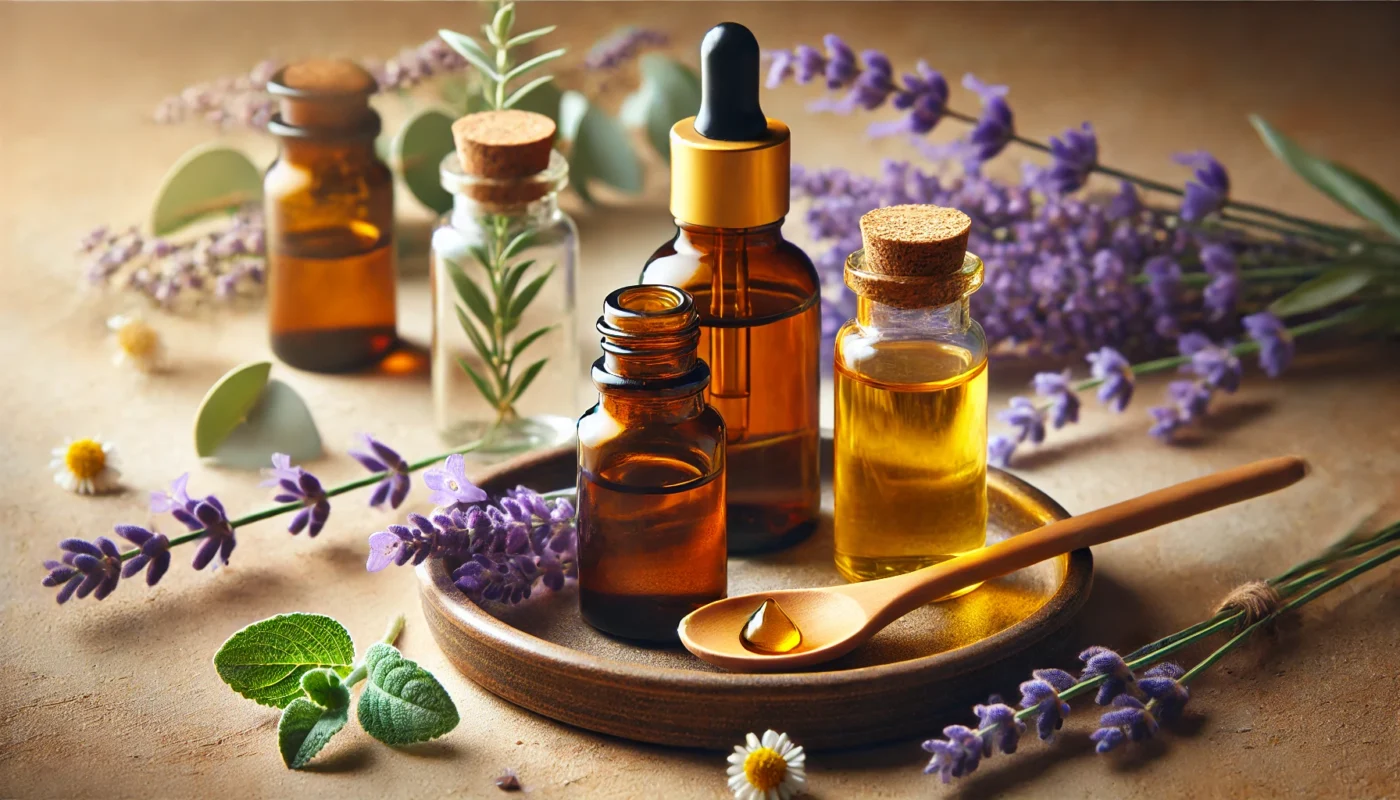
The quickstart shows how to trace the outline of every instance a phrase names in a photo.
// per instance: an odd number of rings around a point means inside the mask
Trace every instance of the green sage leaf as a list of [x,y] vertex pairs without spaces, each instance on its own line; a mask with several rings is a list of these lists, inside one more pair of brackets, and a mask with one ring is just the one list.
[[494,408],[499,406],[499,397],[497,393],[483,377],[463,358],[459,358],[458,363],[465,372],[481,394]]
[[455,261],[443,260],[446,268],[459,296],[471,311],[483,324],[489,328],[495,324],[495,315],[485,294],[480,288]]
[[510,302],[507,318],[510,322],[518,321],[528,306],[534,299],[553,273],[555,267],[551,266],[542,274],[535,278],[522,289]]
[[457,315],[461,327],[471,341],[477,352],[489,363],[495,360],[495,351],[481,335],[476,326],[460,307],[454,306],[454,310]]
[[566,49],[560,48],[533,57],[511,68],[503,77],[504,82],[508,82],[524,75],[537,67],[561,57],[566,53]]
[[1282,319],[1325,308],[1355,295],[1369,284],[1376,274],[1371,267],[1363,265],[1340,265],[1299,285],[1270,304],[1269,311]]
[[305,694],[300,679],[307,671],[327,667],[343,677],[351,671],[354,658],[354,646],[349,634],[341,624],[327,616],[302,612],[275,616],[248,626],[231,636],[214,656],[214,664],[221,679],[240,695],[264,705],[284,707]]
[[1312,155],[1259,116],[1251,115],[1250,120],[1269,149],[1281,160],[1316,188],[1353,213],[1375,224],[1392,237],[1400,240],[1400,201],[1369,179],[1340,164]]
[[501,79],[492,60],[471,36],[444,29],[440,29],[437,34],[455,51],[485,75],[498,83]]
[[626,129],[615,119],[593,104],[581,93],[571,90],[561,96],[559,115],[559,132],[562,139],[571,143],[569,158],[571,182],[580,196],[587,201],[592,202],[588,189],[589,179],[597,179],[624,192],[636,193],[641,191],[643,184],[642,164],[634,151]]
[[508,396],[508,402],[512,404],[522,396],[525,391],[538,375],[549,359],[545,358],[533,363],[521,374],[512,387]]
[[433,675],[402,655],[391,645],[379,643],[369,649],[365,659],[368,675],[366,686],[358,702],[357,717],[364,730],[379,741],[392,745],[400,745],[429,740],[450,732],[459,722],[458,712],[449,695]]
[[223,146],[205,144],[186,152],[162,179],[152,211],[151,228],[155,236],[166,236],[199,219],[212,214],[227,213],[249,204],[258,202],[262,197],[263,173],[242,151]]
[[349,687],[345,686],[336,672],[329,668],[317,668],[309,671],[302,675],[300,684],[307,697],[313,702],[325,708],[348,706],[350,698]]
[[451,128],[455,118],[435,109],[425,109],[412,116],[399,130],[393,141],[392,159],[406,187],[424,206],[438,214],[444,214],[452,208],[453,196],[441,186],[440,170],[443,159],[456,149]]
[[346,702],[335,707],[324,707],[304,697],[295,698],[283,711],[278,727],[278,747],[285,765],[291,769],[300,769],[319,753],[334,735],[340,731],[348,721],[349,709],[347,692]]
[[670,132],[675,123],[696,113],[700,105],[701,87],[699,76],[687,66],[667,56],[657,53],[647,53],[640,60],[642,86],[640,91],[646,99],[644,106],[644,128],[649,141],[657,152],[669,161],[670,155]]
[[521,355],[523,351],[540,338],[558,327],[558,325],[551,325],[536,330],[522,337],[514,343],[510,356],[510,360],[513,361]]
[[552,25],[514,36],[505,43],[505,49],[513,49],[519,46],[536,40],[551,33],[557,29],[557,26]]

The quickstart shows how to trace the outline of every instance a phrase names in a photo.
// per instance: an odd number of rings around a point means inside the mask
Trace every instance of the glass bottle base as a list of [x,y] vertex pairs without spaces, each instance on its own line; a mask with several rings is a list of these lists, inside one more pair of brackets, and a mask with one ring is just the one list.
[[584,620],[594,628],[612,636],[644,642],[670,643],[679,640],[678,627],[681,619],[698,608],[721,598],[710,595],[623,595],[580,589],[580,610]]
[[495,422],[465,421],[440,432],[441,439],[449,445],[458,446],[481,440],[483,444],[469,455],[475,460],[500,460],[526,452],[565,444],[574,437],[575,420],[557,415],[537,415]]
[[[835,556],[835,565],[842,576],[849,582],[858,582],[891,577],[903,574],[946,561],[958,555],[900,557],[894,558],[866,558],[847,555],[839,552]],[[931,602],[940,602],[956,598],[972,592],[983,585],[979,582],[938,598]]]

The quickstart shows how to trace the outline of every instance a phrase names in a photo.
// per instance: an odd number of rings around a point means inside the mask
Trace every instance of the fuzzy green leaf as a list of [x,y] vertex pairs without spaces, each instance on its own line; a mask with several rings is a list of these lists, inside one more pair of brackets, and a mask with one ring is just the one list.
[[1270,304],[1269,309],[1276,317],[1285,318],[1302,314],[1325,308],[1352,296],[1367,286],[1376,274],[1371,267],[1363,265],[1341,265],[1299,285]]
[[454,728],[459,720],[458,712],[449,695],[433,675],[402,655],[391,645],[379,643],[369,649],[364,663],[368,671],[366,686],[359,700],[357,710],[358,721],[367,733],[386,744],[399,745],[425,741],[441,736]]
[[481,335],[476,326],[460,307],[454,306],[454,310],[459,320],[459,324],[481,356],[489,362],[494,361],[495,351]]
[[459,296],[466,305],[481,323],[489,328],[495,324],[495,315],[485,294],[476,283],[465,272],[457,262],[449,260],[443,260],[446,267]]
[[508,82],[520,77],[532,70],[544,64],[562,57],[566,53],[566,49],[560,48],[533,57],[511,68],[503,77],[504,81]]
[[634,151],[627,131],[618,121],[599,108],[591,104],[583,94],[570,90],[561,96],[559,116],[559,132],[562,139],[571,142],[569,153],[571,183],[582,198],[592,202],[587,186],[590,179],[596,179],[625,192],[636,193],[641,191],[643,184],[642,164]]
[[507,298],[512,297],[520,281],[526,272],[537,262],[533,259],[529,259],[507,267],[501,281],[501,296]]
[[308,698],[322,707],[331,708],[348,705],[350,698],[349,688],[342,683],[340,676],[333,669],[320,668],[311,670],[303,674],[300,682],[303,690]]
[[552,266],[527,284],[510,302],[507,319],[513,322],[518,320],[545,284],[554,271],[554,267]]
[[526,348],[527,348],[541,337],[558,327],[558,325],[551,325],[536,330],[518,339],[513,346],[510,356],[512,362],[521,355]]
[[284,710],[278,725],[278,746],[285,765],[291,769],[300,769],[319,753],[334,735],[340,731],[348,721],[349,709],[349,697],[347,692],[345,702],[335,707],[324,707],[304,697],[295,698]]
[[465,359],[459,358],[458,362],[461,367],[466,373],[478,390],[491,406],[495,407],[499,407],[499,397],[497,393],[490,385]]
[[509,395],[509,403],[513,404],[524,392],[537,376],[545,365],[548,360],[547,358],[535,362],[528,367],[515,382],[510,391]]
[[701,91],[700,78],[687,66],[660,53],[648,53],[641,58],[642,92],[646,100],[644,108],[644,126],[648,139],[657,152],[669,161],[670,155],[670,131],[676,122],[695,114],[700,105]]
[[264,705],[284,707],[305,693],[300,680],[304,674],[317,668],[329,668],[342,677],[350,673],[354,657],[354,646],[349,634],[342,625],[330,617],[316,614],[292,613],[273,617],[250,625],[231,636],[214,656],[214,664],[221,679],[242,696]]
[[499,82],[501,78],[491,59],[474,39],[467,35],[444,29],[440,29],[437,34],[455,51],[480,71],[493,80]]
[[557,29],[557,26],[551,25],[514,36],[506,42],[505,49],[513,49],[519,46],[536,40],[551,33]]
[[1276,156],[1316,188],[1353,213],[1375,224],[1392,237],[1400,240],[1400,201],[1369,179],[1346,167],[1311,154],[1257,115],[1251,115],[1250,120],[1265,143]]
[[509,109],[515,108],[517,104],[529,94],[543,85],[553,80],[553,75],[547,74],[538,77],[530,81],[512,92],[506,99],[503,105],[504,108]]

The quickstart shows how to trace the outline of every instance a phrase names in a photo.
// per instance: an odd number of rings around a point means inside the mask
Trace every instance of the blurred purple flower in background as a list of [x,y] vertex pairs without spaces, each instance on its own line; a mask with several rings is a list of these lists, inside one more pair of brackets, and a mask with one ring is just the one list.
[[1228,198],[1230,186],[1228,174],[1222,164],[1204,150],[1178,154],[1173,158],[1178,164],[1194,168],[1194,180],[1188,181],[1185,185],[1181,208],[1181,219],[1190,222],[1199,221],[1223,209]]
[[1068,129],[1061,138],[1052,137],[1049,141],[1053,162],[1045,177],[1048,187],[1059,194],[1069,194],[1083,187],[1098,159],[1098,144],[1097,139],[1089,123],[1085,122],[1080,129]]
[[1005,97],[1009,90],[1007,86],[985,84],[970,73],[963,78],[963,86],[979,95],[982,106],[981,114],[967,140],[974,147],[977,159],[984,162],[996,157],[1015,136],[1013,115]]

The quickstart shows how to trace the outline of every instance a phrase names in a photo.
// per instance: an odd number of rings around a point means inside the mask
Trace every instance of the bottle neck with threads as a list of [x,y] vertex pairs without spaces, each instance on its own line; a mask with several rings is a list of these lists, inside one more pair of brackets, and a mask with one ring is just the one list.
[[604,409],[620,421],[647,418],[679,419],[696,415],[704,410],[702,392],[711,380],[708,366],[696,356],[700,335],[699,318],[690,295],[676,287],[655,284],[625,287],[612,292],[605,301],[603,314],[597,321],[604,355],[596,361],[591,372]]

